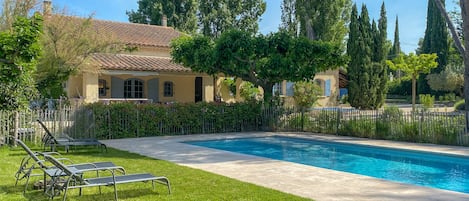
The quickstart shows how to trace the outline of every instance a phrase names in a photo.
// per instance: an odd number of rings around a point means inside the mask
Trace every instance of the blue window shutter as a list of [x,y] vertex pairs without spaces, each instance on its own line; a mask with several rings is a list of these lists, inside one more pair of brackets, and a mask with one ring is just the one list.
[[293,90],[294,83],[292,82],[287,82],[286,85],[286,96],[293,96],[294,94],[294,88]]
[[324,94],[326,97],[332,96],[331,95],[331,80],[329,79],[325,81]]
[[111,77],[111,98],[124,98],[124,80],[121,79],[117,77]]

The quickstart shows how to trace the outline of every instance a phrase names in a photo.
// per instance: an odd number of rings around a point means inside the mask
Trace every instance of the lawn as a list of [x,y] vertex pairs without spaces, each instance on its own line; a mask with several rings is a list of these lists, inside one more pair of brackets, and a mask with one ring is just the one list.
[[[110,148],[105,152],[100,152],[95,149],[90,148],[77,150],[71,153],[62,154],[62,157],[66,157],[72,160],[76,163],[106,161],[111,161],[118,165],[123,166],[129,174],[147,172],[157,175],[165,176],[170,179],[172,187],[172,195],[168,194],[166,186],[155,184],[155,190],[153,190],[150,183],[134,183],[118,185],[118,190],[119,200],[146,200],[150,201],[159,200],[173,200],[177,201],[188,200],[204,201],[235,200],[310,200],[289,194],[247,183],[226,177],[195,169],[178,165],[170,162],[154,159],[131,153]],[[14,175],[22,159],[27,154],[21,147],[11,148],[5,146],[0,148],[0,157],[1,161],[0,166],[0,200],[5,201],[28,200],[49,200],[40,190],[33,190],[31,185],[42,177],[32,177],[32,181],[29,188],[24,196],[22,192],[24,185],[24,181],[20,181],[20,185],[15,187],[15,180]],[[67,200],[93,201],[96,200],[113,200],[113,187],[102,187],[102,195],[96,186],[91,188],[85,188],[82,196],[78,196],[78,189],[72,189],[67,194]],[[54,200],[61,200],[61,195]],[[35,150],[39,151],[38,146]]]

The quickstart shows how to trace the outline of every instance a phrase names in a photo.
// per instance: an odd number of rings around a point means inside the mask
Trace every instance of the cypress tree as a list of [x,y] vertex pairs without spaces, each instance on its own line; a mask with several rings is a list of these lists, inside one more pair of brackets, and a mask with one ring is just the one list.
[[377,25],[374,19],[371,25],[366,5],[363,5],[361,13],[359,17],[356,5],[353,6],[352,10],[349,37],[347,48],[347,52],[351,59],[348,70],[349,76],[349,101],[352,106],[359,109],[376,109],[382,106],[386,92],[386,81],[387,83],[385,60],[387,57],[387,51],[385,46],[387,22],[385,8],[383,3],[380,18]]
[[389,60],[391,60],[398,56],[401,52],[400,44],[399,33],[399,29],[398,16],[396,16],[395,26],[394,39],[392,48],[389,56]]
[[[444,70],[447,63],[449,50],[448,39],[448,34],[446,22],[436,6],[435,2],[432,0],[428,0],[427,17],[427,22],[425,34],[422,45],[421,49],[421,53],[425,53],[428,54],[432,53],[436,53],[438,57],[437,59],[438,67],[434,69],[430,72],[431,74],[435,73],[439,73]],[[428,84],[427,85],[426,75],[420,75],[418,83],[418,93],[433,93]],[[442,0],[443,6],[446,1]]]
[[384,1],[381,7],[380,15],[380,19],[378,21],[378,33],[375,32],[375,37],[378,37],[375,40],[375,46],[377,47],[376,54],[374,60],[375,62],[372,67],[374,74],[374,80],[372,84],[375,89],[374,93],[375,97],[373,104],[371,105],[373,109],[380,108],[384,103],[387,91],[387,79],[388,81],[387,72],[387,67],[385,63],[387,58],[388,52],[386,47],[387,35],[387,22],[386,11]]
[[358,17],[358,9],[355,3],[352,8],[350,19],[349,30],[349,38],[347,44],[347,53],[350,59],[348,66],[348,75],[349,79],[348,90],[348,100],[351,105],[355,107],[358,103],[360,98],[360,88],[359,84],[360,78],[360,68],[361,66],[358,59],[360,56],[359,44],[359,40],[361,36],[360,31]]

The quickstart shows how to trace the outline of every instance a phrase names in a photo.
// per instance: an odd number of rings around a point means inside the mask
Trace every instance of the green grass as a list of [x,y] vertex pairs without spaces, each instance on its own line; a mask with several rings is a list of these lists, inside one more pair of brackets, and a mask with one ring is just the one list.
[[[166,186],[156,184],[154,191],[150,183],[134,183],[118,185],[118,190],[119,200],[125,201],[132,200],[141,200],[145,201],[164,200],[184,201],[188,200],[201,201],[240,200],[238,201],[259,200],[287,200],[291,201],[296,200],[310,200],[289,194],[247,183],[226,177],[203,171],[178,165],[170,162],[150,158],[127,152],[109,148],[108,152],[100,152],[92,148],[88,149],[81,149],[67,154],[63,154],[62,157],[66,157],[72,160],[76,163],[106,161],[111,161],[118,165],[123,166],[129,174],[147,172],[157,175],[165,176],[170,179],[172,187],[172,195],[168,194]],[[19,185],[15,187],[15,180],[14,175],[22,159],[27,153],[19,147],[14,148],[4,147],[0,147],[0,200],[5,201],[28,200],[48,200],[41,190],[33,190],[31,184],[43,177],[32,177],[27,193],[24,196],[22,192],[24,185],[24,181],[20,181]],[[113,200],[113,187],[102,187],[102,194],[100,194],[97,186],[83,189],[84,195],[78,196],[78,189],[72,189],[67,194],[67,200],[93,201],[96,200]],[[53,200],[61,200],[61,195]]]

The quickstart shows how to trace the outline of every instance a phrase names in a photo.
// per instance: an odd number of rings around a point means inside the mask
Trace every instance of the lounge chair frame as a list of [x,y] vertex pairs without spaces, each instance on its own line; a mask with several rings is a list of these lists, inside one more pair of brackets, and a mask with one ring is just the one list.
[[[26,179],[24,190],[23,192],[25,193],[27,189],[29,182],[31,176],[39,176],[43,175],[43,184],[44,192],[46,189],[46,180],[47,176],[53,178],[61,175],[56,175],[57,171],[56,167],[50,167],[45,164],[45,160],[40,160],[39,156],[43,157],[46,155],[61,155],[56,152],[33,152],[25,143],[18,139],[16,139],[17,144],[18,144],[29,154],[22,159],[22,160],[19,168],[15,175],[16,180],[15,187],[21,179]],[[111,169],[116,170],[125,175],[126,172],[124,168],[120,166],[118,166],[111,162],[104,162],[86,163],[74,164],[70,159],[64,158],[58,158],[57,160],[69,162],[73,164],[66,166],[68,167],[77,169],[81,171],[96,171],[97,176],[99,176],[99,171],[104,170]],[[43,174],[33,174],[33,170],[39,169],[43,171]]]
[[43,145],[45,150],[46,147],[49,146],[51,151],[55,151],[56,150],[58,146],[60,146],[64,147],[66,152],[68,153],[71,147],[80,146],[92,146],[94,145],[99,146],[107,152],[107,147],[104,143],[100,142],[96,139],[92,138],[82,139],[74,139],[67,135],[63,138],[56,138],[45,125],[41,120],[37,119],[38,124],[39,123],[46,133],[42,138]]
[[114,169],[107,169],[111,174],[112,176],[101,177],[91,178],[83,178],[82,175],[83,171],[73,168],[68,167],[52,156],[50,155],[45,155],[45,159],[50,162],[57,167],[57,171],[56,175],[67,175],[65,176],[54,177],[53,181],[48,190],[49,194],[48,195],[53,199],[60,191],[64,191],[63,196],[63,201],[65,201],[67,195],[68,189],[80,188],[80,196],[81,194],[81,189],[87,187],[114,186],[114,199],[117,201],[118,199],[117,188],[117,184],[131,183],[136,182],[146,182],[151,181],[153,189],[155,188],[155,182],[161,184],[166,185],[168,189],[169,194],[171,194],[171,189],[169,179],[165,177],[161,176],[155,176],[151,174],[147,173],[138,174],[116,175]]

